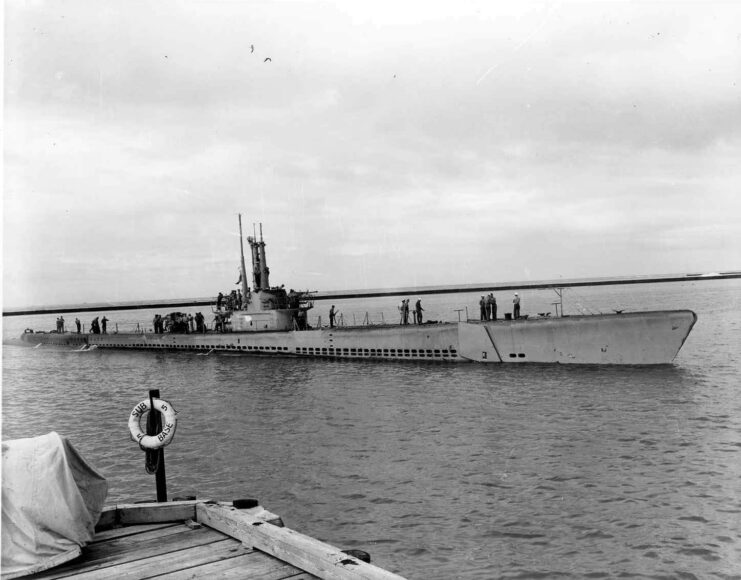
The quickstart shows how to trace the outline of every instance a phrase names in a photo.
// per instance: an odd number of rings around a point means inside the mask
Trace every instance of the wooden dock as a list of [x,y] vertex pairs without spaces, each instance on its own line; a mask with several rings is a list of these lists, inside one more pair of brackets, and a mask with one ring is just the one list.
[[145,579],[176,580],[208,578],[277,580],[281,579],[304,580],[312,578],[386,580],[403,580],[402,577],[360,560],[335,547],[282,526],[280,518],[258,506],[250,509],[238,509],[225,502],[195,501],[119,505],[104,509],[97,527],[94,540],[84,548],[81,556],[65,564],[27,577],[37,579],[75,578],[80,580]]

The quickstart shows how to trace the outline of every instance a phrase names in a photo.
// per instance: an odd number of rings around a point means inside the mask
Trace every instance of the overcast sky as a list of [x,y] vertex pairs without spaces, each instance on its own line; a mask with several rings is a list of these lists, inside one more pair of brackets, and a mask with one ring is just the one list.
[[236,286],[239,250],[237,214],[242,213],[246,230],[262,221],[273,283],[301,289],[328,290],[741,269],[741,2],[677,2],[328,2],[8,0],[5,5],[3,283],[5,306],[209,296]]

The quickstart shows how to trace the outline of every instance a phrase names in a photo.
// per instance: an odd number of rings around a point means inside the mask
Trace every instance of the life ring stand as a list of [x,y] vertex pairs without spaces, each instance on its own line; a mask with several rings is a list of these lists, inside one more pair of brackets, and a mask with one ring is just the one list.
[[129,420],[129,429],[133,440],[139,443],[140,447],[145,450],[156,450],[166,446],[171,442],[175,434],[177,422],[177,413],[170,403],[161,399],[153,398],[154,409],[163,415],[163,427],[161,432],[155,435],[147,435],[141,428],[140,422],[143,414],[151,409],[150,403],[149,399],[144,400],[135,406],[130,415]]

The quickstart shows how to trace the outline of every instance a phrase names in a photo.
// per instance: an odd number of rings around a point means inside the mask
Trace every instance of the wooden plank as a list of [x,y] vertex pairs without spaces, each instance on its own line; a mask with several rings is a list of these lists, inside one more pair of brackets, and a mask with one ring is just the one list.
[[[127,534],[123,533],[107,539],[103,539],[100,543],[105,545],[105,547],[98,547],[99,542],[91,542],[85,550],[87,554],[93,554],[100,550],[123,549],[127,546],[132,546],[139,545],[143,543],[154,543],[160,541],[167,536],[186,533],[189,529],[182,523],[168,523],[164,524],[155,524],[120,528],[116,528],[115,531],[126,531],[130,529],[137,530],[136,533]],[[114,532],[110,530],[102,533]]]
[[156,502],[136,504],[120,504],[104,508],[95,530],[102,530],[117,525],[126,525],[156,523],[175,521],[183,521],[189,519],[195,519],[195,505],[202,500],[187,500],[189,501],[164,502],[160,503]]
[[123,527],[112,528],[96,533],[94,538],[90,544],[98,542],[121,538],[146,532],[162,529],[173,528],[177,528],[180,524],[167,522],[168,523],[146,524]]
[[103,530],[107,529],[116,525],[116,516],[117,512],[116,509],[116,505],[112,506],[108,506],[104,507],[102,511],[98,521],[96,525],[96,532],[99,530]]
[[[129,580],[154,577],[170,572],[218,561],[227,558],[232,558],[249,554],[253,550],[230,538],[211,544],[198,546],[183,550],[155,555],[84,572],[75,576],[75,580]],[[249,567],[245,571],[245,577],[250,577]]]
[[81,572],[85,572],[146,558],[208,544],[224,540],[224,534],[206,527],[193,530],[181,525],[182,532],[172,534],[162,537],[164,529],[93,544],[85,548],[82,559],[40,574],[34,578],[42,579],[63,578]]
[[[253,580],[280,580],[286,578],[296,578],[296,575],[305,574],[293,566],[259,551],[255,551],[249,554],[182,570],[157,576],[157,580],[188,580],[218,578],[222,580],[240,580],[246,578]],[[316,578],[309,575],[308,578]]]
[[402,577],[343,553],[340,549],[289,529],[273,526],[242,511],[217,505],[199,504],[196,509],[198,521],[212,528],[217,529],[251,546],[276,557],[321,578],[335,580],[361,579],[372,580],[398,580]]
[[[212,502],[208,500],[187,500],[183,501],[138,503],[134,504],[120,504],[104,507],[96,527],[96,532],[103,531],[116,526],[183,521],[190,519],[195,519],[195,506],[200,503],[217,503],[224,506],[231,506],[231,502]],[[264,520],[279,526],[283,525],[281,517],[270,512],[260,505],[256,507],[242,510]]]
[[228,535],[204,528],[194,529],[187,528],[183,523],[177,526],[145,532],[132,536],[128,536],[90,545],[85,550],[86,559],[93,559],[100,555],[104,556],[115,553],[124,554],[128,552],[139,554],[158,546],[169,546],[169,551],[210,543],[228,538]]

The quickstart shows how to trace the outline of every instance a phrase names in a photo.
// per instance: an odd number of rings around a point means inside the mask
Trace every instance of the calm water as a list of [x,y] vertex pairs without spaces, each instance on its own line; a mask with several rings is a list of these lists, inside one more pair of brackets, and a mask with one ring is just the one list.
[[[2,438],[30,437],[55,430],[69,437],[85,457],[109,479],[111,502],[154,498],[154,479],[145,473],[143,455],[129,437],[126,417],[152,387],[179,410],[178,433],[166,452],[169,494],[225,499],[256,497],[270,510],[281,515],[288,526],[341,547],[366,549],[376,564],[412,578],[741,578],[741,281],[705,282],[566,291],[567,312],[619,309],[692,308],[700,318],[674,365],[654,368],[460,365],[274,359],[219,355],[93,352],[19,346],[15,339],[25,327],[52,329],[55,316],[4,319]],[[346,320],[395,320],[395,299],[336,303]],[[458,308],[476,314],[477,296],[423,297],[427,318],[456,320]],[[112,326],[149,325],[154,311],[108,313]],[[553,294],[534,292],[523,294],[523,312],[552,311]],[[317,313],[325,316],[330,304],[317,303]],[[511,297],[500,292],[500,312]]]

